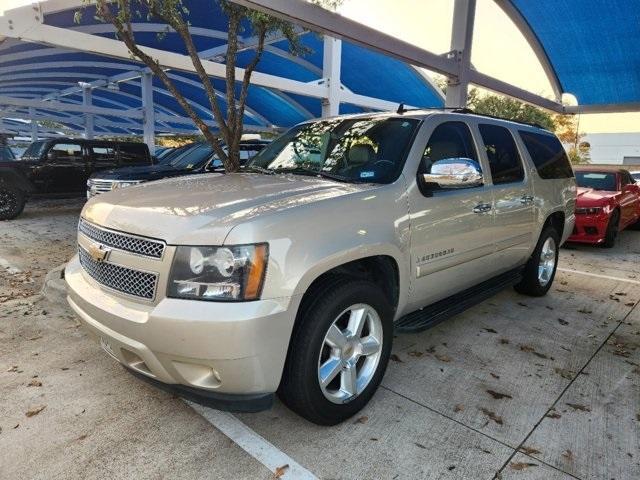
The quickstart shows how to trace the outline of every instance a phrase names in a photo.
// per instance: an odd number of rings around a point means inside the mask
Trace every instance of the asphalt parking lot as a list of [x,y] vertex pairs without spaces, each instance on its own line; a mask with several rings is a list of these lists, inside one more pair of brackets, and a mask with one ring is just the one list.
[[23,217],[0,225],[0,478],[85,478],[158,478],[489,479],[595,479],[636,480],[640,474],[640,231],[622,232],[618,246],[611,250],[582,246],[563,248],[555,284],[547,297],[532,299],[508,290],[424,333],[396,336],[390,367],[376,396],[359,416],[334,428],[318,427],[300,419],[277,402],[272,410],[256,414],[232,415],[201,407],[193,408],[182,400],[139,381],[116,364],[83,331],[66,304],[58,272],[44,276],[73,254],[76,222],[81,205],[78,201],[49,201],[29,204]]

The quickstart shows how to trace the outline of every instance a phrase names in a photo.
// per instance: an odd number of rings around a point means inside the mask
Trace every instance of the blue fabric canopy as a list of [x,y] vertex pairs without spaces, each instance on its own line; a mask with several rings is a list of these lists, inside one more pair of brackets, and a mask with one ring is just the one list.
[[640,15],[640,0],[534,0],[511,0],[514,5],[529,24],[543,46],[560,81],[563,91],[575,95],[580,105],[601,105],[640,102]]
[[[56,97],[55,94],[83,82],[102,80],[130,71],[138,72],[145,66],[137,62],[108,58],[93,54],[9,40],[0,45],[0,95],[25,98],[42,98],[45,94],[59,102],[82,103],[81,90]],[[349,43],[344,43],[342,57],[342,87],[361,95],[423,107],[438,107],[443,105],[443,99],[416,69],[396,60]],[[245,119],[245,127],[288,127],[307,119],[321,116],[321,100],[253,85],[249,89]],[[322,79],[323,40],[317,35],[310,32],[299,35],[300,41],[308,53],[297,58],[291,55],[288,40],[281,39],[268,45],[258,66],[257,71],[303,82],[314,82]],[[227,39],[227,19],[215,2],[185,1],[189,8],[188,18],[196,48],[212,60],[224,62]],[[186,53],[183,42],[175,32],[158,33],[166,30],[143,12],[133,20],[138,44],[182,54]],[[118,90],[99,88],[93,90],[93,105],[106,108],[135,109],[141,107],[141,83],[135,75],[130,81],[119,82]],[[43,22],[49,25],[78,30],[86,33],[114,38],[113,27],[96,21],[93,7],[86,7],[79,22],[73,19],[77,8],[46,15]],[[204,119],[213,120],[210,103],[196,74],[172,71],[171,75],[179,90]],[[185,113],[158,77],[154,79],[154,104],[157,112],[185,117]],[[215,78],[212,83],[218,91],[221,110],[226,111],[224,79]],[[255,55],[250,45],[238,55],[238,67],[245,67]],[[140,123],[120,118],[123,128],[139,133]],[[170,132],[176,124],[157,122],[156,132]],[[362,108],[346,104],[341,106],[341,112],[363,112]],[[115,130],[110,126],[103,127],[96,120],[95,133],[108,133]],[[252,34],[249,25],[243,25],[242,37],[248,44]],[[118,121],[118,119],[95,116],[105,120]],[[64,123],[71,129],[75,125]]]

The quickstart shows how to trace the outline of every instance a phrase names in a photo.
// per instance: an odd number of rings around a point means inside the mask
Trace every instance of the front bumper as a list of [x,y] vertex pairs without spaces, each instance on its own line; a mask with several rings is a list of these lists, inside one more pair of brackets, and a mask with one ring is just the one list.
[[576,219],[575,226],[571,235],[569,236],[568,241],[572,242],[594,244],[599,244],[604,241],[609,217],[606,215],[576,215]]
[[128,368],[151,379],[166,384],[213,393],[220,398],[231,395],[231,400],[239,400],[238,394],[254,399],[273,393],[277,390],[284,365],[295,315],[291,313],[289,299],[281,299],[227,303],[164,298],[155,305],[134,302],[117,297],[101,288],[96,282],[85,274],[76,255],[67,266],[65,276],[68,288],[68,302],[90,333],[97,338],[107,353]]

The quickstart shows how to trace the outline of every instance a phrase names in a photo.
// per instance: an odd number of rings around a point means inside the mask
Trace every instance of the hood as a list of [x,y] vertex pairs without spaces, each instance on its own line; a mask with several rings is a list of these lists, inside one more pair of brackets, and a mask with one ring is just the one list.
[[90,177],[94,179],[115,180],[133,180],[152,181],[174,176],[182,175],[192,173],[190,170],[183,170],[174,168],[169,165],[157,164],[155,165],[149,165],[125,167],[107,170],[98,171]]
[[618,195],[618,192],[612,191],[594,190],[596,189],[581,187],[577,187],[577,207],[601,206],[607,204]]
[[295,175],[233,174],[223,174],[209,173],[159,181],[110,192],[93,197],[86,205],[83,211],[83,217],[96,224],[126,232],[162,239],[170,244],[221,245],[232,228],[257,216],[272,215],[293,208],[333,198],[376,188],[374,184],[348,184],[320,178]]

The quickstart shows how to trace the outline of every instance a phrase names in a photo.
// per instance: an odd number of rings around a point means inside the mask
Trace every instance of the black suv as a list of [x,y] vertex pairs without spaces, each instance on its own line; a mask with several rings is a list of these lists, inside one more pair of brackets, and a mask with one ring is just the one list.
[[[172,151],[157,164],[150,166],[121,168],[94,173],[87,183],[87,198],[116,189],[156,180],[173,177],[202,173],[222,171],[222,163],[208,143],[198,142],[178,148]],[[242,140],[240,144],[240,162],[242,167],[270,142],[265,140]]]
[[153,161],[146,143],[120,142],[63,138],[33,142],[18,161],[0,162],[0,220],[8,220],[17,217],[22,211],[27,199],[32,196],[72,196],[84,194],[87,180],[93,172],[125,166],[142,165],[151,165]]

